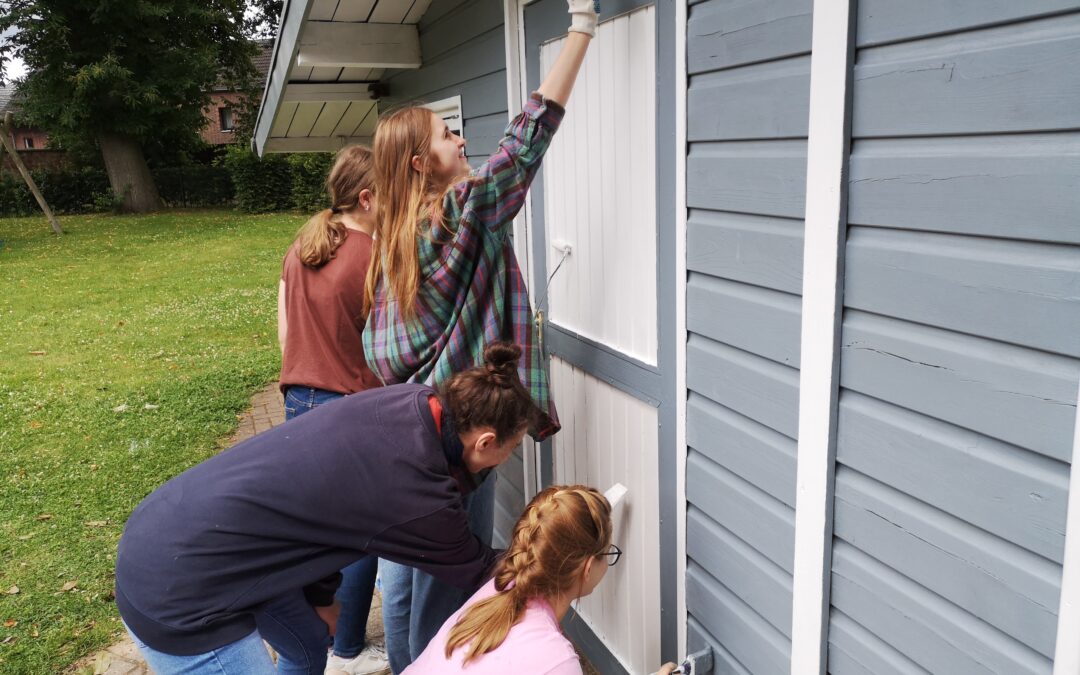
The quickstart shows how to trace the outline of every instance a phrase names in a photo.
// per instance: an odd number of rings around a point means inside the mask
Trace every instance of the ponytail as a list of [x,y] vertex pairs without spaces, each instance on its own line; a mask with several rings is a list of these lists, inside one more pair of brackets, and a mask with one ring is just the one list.
[[523,385],[518,374],[518,365],[522,352],[521,346],[507,342],[493,342],[485,348],[483,365],[457,373],[446,381],[440,392],[452,415],[459,430],[464,432],[477,427],[489,427],[493,429],[499,442],[505,441],[524,429],[534,425],[539,412],[528,391]]
[[303,264],[311,268],[319,268],[334,258],[337,249],[344,241],[347,236],[347,228],[331,207],[321,211],[309,219],[296,235],[295,248],[298,257]]
[[604,552],[610,545],[612,537],[610,506],[605,497],[592,487],[575,486],[552,486],[539,493],[528,505],[515,526],[510,545],[497,568],[494,579],[496,594],[469,607],[461,616],[448,635],[445,654],[448,659],[456,649],[467,645],[464,664],[497,648],[503,643],[513,626],[522,618],[530,600],[536,598],[548,601],[572,591],[587,560]]
[[326,182],[327,191],[331,199],[332,206],[321,211],[308,220],[298,233],[295,242],[296,253],[303,264],[311,268],[318,268],[329,262],[348,235],[348,229],[340,218],[341,214],[357,207],[360,194],[364,189],[372,190],[374,185],[373,162],[372,152],[369,148],[358,145],[349,145],[338,152]]

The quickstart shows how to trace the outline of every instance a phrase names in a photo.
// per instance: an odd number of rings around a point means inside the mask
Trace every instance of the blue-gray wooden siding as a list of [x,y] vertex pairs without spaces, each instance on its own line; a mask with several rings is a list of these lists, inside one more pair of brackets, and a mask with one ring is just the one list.
[[830,673],[1048,674],[1052,671],[1080,352],[1080,11],[1076,0],[967,0],[962,2],[861,0],[858,4],[836,480],[829,659]]
[[379,101],[380,112],[395,106],[416,101],[431,102],[457,95],[461,95],[467,156],[474,165],[484,159],[495,150],[508,122],[503,8],[501,0],[434,0],[418,25],[423,65],[420,69],[388,71],[380,81],[388,87],[388,94]]
[[688,133],[687,184],[688,223],[687,354],[687,577],[688,635],[691,652],[705,643],[713,645],[717,673],[788,674],[790,652],[801,283],[812,0],[728,1],[691,2],[688,14]]
[[[457,95],[461,95],[467,156],[475,167],[495,150],[508,122],[503,8],[501,0],[434,0],[418,26],[424,65],[419,69],[390,71],[381,79],[389,94],[379,101],[380,112],[411,102],[431,102]],[[504,546],[514,523],[525,506],[522,455],[517,449],[510,460],[499,468],[496,489],[495,546]]]

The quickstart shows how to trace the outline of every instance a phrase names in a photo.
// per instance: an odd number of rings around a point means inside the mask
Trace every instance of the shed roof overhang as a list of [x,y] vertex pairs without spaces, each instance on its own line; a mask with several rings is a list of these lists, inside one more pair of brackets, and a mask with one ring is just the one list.
[[387,68],[420,68],[421,56],[417,25],[432,0],[285,0],[267,81],[257,119],[252,144],[255,153],[335,151],[349,143],[370,143],[377,118],[377,83]]

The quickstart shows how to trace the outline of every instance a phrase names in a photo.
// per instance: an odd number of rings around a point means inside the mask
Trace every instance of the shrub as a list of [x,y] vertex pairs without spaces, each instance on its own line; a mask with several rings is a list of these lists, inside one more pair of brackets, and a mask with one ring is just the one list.
[[[72,168],[64,167],[33,170],[31,176],[51,208],[57,213],[64,214],[77,213],[97,210],[96,205],[99,196],[110,192],[108,180],[104,170],[97,167],[86,167]],[[27,215],[37,212],[39,208],[31,192],[19,174],[0,173],[0,215]]]
[[292,208],[292,171],[288,160],[282,155],[271,154],[261,159],[244,146],[238,145],[229,147],[221,161],[231,177],[235,190],[235,204],[240,210],[251,213],[256,213],[286,210]]
[[304,212],[314,212],[331,206],[329,197],[326,187],[326,180],[333,163],[334,155],[330,153],[301,153],[287,156],[292,169],[292,199],[294,207]]
[[234,198],[234,185],[229,171],[225,166],[189,163],[174,166],[158,167],[152,171],[159,193],[166,204],[172,207],[208,207],[230,205]]

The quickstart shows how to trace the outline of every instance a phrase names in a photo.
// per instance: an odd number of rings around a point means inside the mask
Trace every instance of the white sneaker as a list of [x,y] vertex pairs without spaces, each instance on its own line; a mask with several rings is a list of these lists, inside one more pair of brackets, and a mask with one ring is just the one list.
[[384,675],[390,672],[388,659],[385,647],[373,644],[369,644],[360,654],[355,657],[348,659],[331,654],[328,657],[325,675]]

